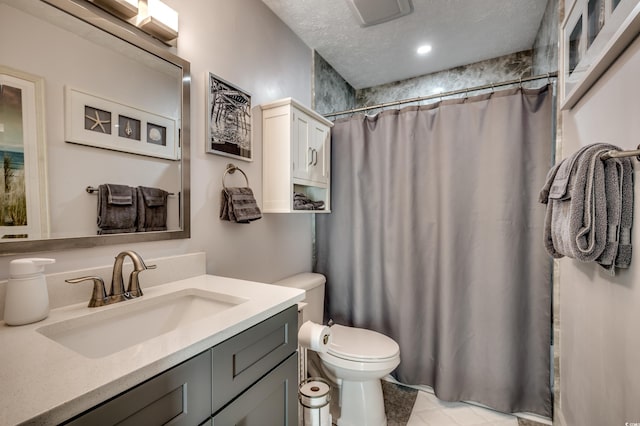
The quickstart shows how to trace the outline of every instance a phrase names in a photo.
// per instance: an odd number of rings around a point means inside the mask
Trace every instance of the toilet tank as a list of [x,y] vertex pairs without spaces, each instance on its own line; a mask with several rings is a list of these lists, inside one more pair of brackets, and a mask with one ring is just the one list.
[[302,324],[306,321],[311,321],[319,324],[323,324],[324,306],[324,293],[326,280],[324,275],[316,273],[301,273],[273,283],[275,285],[303,289],[306,291],[304,302],[307,303],[302,313]]

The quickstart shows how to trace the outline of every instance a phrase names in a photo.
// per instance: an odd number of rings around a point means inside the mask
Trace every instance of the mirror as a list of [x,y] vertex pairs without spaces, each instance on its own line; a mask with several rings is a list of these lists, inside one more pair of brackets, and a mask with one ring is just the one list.
[[[165,45],[87,2],[74,0],[0,0],[0,157],[4,159],[0,183],[0,255],[183,238],[190,237],[189,124],[190,64],[172,53]],[[166,191],[166,230],[131,228],[127,226],[106,235],[98,235],[98,191],[90,192],[105,184],[125,185],[133,189],[132,198],[142,199],[136,188],[154,188]],[[143,215],[146,200],[128,213]],[[8,206],[18,195],[24,199],[10,210]],[[102,221],[110,213],[102,209]],[[107,199],[103,191],[101,201]]]

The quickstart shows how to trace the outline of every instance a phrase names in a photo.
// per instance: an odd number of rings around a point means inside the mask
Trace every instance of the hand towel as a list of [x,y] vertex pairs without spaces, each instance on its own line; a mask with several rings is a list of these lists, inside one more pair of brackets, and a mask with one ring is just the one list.
[[158,231],[163,231],[167,230],[167,202],[168,192],[158,188],[140,186],[136,188],[138,200],[138,220],[137,229],[139,232]]
[[254,197],[252,190],[247,187],[230,187],[222,190],[221,198],[220,219],[238,223],[247,223],[262,218],[261,212]]
[[137,212],[137,199],[135,189],[125,185],[107,184],[103,184],[98,186],[98,201],[97,205],[98,213],[97,222],[99,235],[121,233],[128,233],[136,231]]
[[632,177],[632,166],[630,158],[611,159],[603,161],[599,157],[606,151],[619,148],[606,144],[592,144],[583,148],[551,169],[540,195],[540,202],[547,204],[544,232],[545,248],[555,258],[566,256],[582,261],[596,261],[610,273],[615,274],[615,265],[628,266],[631,252],[630,231],[632,220],[633,186]]
[[634,173],[632,160],[629,158],[620,159],[625,161],[622,166],[621,182],[620,183],[622,198],[620,217],[618,249],[615,260],[615,266],[619,268],[629,268],[631,261],[632,250],[631,237],[631,230],[633,223],[634,187],[633,177]]

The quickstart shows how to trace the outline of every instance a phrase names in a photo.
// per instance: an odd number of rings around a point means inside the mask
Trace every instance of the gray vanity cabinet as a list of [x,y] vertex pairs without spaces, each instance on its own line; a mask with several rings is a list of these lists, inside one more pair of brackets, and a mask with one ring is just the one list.
[[213,425],[228,425],[241,424],[246,426],[297,425],[297,307],[295,305],[240,333],[194,357],[86,412],[64,424],[76,426],[143,425],[147,426],[168,424],[176,426]]
[[125,426],[154,425],[162,425],[166,424],[191,426],[199,424],[208,418],[211,413],[211,386],[210,375],[212,367],[211,352],[207,351],[195,357],[94,408],[67,424],[75,426],[108,426],[117,424]]

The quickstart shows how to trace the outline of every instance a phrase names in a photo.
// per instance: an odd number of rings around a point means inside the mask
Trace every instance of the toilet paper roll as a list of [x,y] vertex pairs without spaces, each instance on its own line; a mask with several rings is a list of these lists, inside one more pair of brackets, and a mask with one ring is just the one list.
[[305,407],[303,411],[303,426],[331,426],[332,422],[329,405],[319,408],[309,408]]
[[301,383],[299,390],[299,398],[304,407],[314,408],[321,407],[329,404],[330,400],[330,392],[331,388],[327,381],[321,378],[310,378]]
[[310,321],[306,321],[299,329],[298,336],[299,345],[317,352],[326,352],[331,341],[331,332],[329,327],[319,324],[314,323]]
[[321,378],[309,378],[301,383],[299,389],[299,399],[303,409],[303,426],[331,426],[330,404],[331,394],[331,388],[328,382]]

